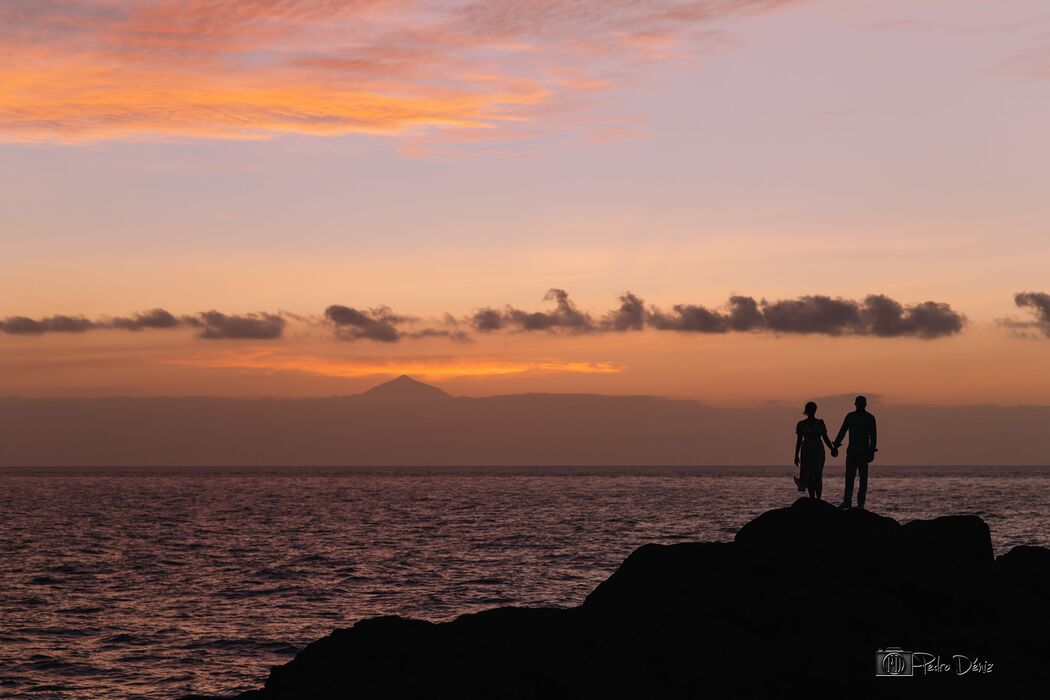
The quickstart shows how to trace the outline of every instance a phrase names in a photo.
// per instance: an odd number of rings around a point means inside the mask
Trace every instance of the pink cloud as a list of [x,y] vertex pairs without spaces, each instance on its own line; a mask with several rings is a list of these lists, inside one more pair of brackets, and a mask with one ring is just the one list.
[[10,54],[0,70],[0,141],[72,141],[113,138],[174,137],[260,138],[283,132],[329,135],[362,132],[419,137],[420,132],[461,131],[461,141],[518,141],[545,129],[543,117],[586,94],[614,89],[646,62],[687,56],[712,39],[712,28],[719,19],[775,9],[791,0],[578,0],[471,0],[466,2],[410,0],[77,0],[46,0],[0,8],[0,37]]

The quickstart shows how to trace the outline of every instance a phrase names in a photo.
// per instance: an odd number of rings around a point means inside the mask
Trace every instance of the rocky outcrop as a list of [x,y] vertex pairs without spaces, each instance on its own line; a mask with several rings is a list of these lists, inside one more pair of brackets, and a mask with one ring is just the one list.
[[[1050,616],[1050,549],[1021,546],[995,559],[986,523],[974,516],[950,516],[904,524],[867,511],[840,511],[823,502],[800,498],[793,506],[765,513],[739,530],[733,542],[642,546],[575,609],[499,608],[438,624],[393,617],[366,619],[308,646],[289,663],[272,669],[263,689],[240,695],[243,700],[484,695],[488,697],[605,696],[697,696],[729,683],[734,695],[783,694],[788,689],[837,689],[851,695],[905,690],[904,684],[924,692],[1026,691],[1042,686]],[[876,677],[876,651],[891,646],[930,654],[918,658],[942,670],[916,671],[914,679],[890,681]]]

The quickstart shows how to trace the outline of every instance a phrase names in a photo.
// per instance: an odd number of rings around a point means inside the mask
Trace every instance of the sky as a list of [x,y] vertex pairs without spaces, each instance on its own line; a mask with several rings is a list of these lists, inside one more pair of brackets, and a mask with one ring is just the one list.
[[318,396],[353,393],[403,372],[466,396],[535,391],[666,395],[732,406],[861,392],[921,405],[1050,404],[1050,120],[1050,10],[1041,0],[810,0],[576,0],[240,0],[0,0],[0,247],[0,396]]

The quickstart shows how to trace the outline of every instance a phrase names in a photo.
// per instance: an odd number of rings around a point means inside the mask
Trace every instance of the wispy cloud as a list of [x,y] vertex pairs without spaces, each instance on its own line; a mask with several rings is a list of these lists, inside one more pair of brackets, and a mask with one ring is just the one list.
[[357,132],[404,134],[424,129],[460,130],[464,139],[513,141],[533,132],[528,122],[579,95],[606,90],[650,61],[689,55],[711,40],[712,26],[721,19],[775,9],[793,0],[430,0],[45,0],[0,4],[0,39],[6,50],[0,72],[0,141],[53,141],[158,136],[257,138],[283,132],[327,135]]
[[280,338],[287,321],[279,315],[267,313],[255,313],[243,315],[229,315],[213,310],[189,317],[184,317],[184,323],[199,329],[199,337],[210,340],[225,339],[245,339],[262,340]]
[[1000,70],[1007,74],[1039,80],[1050,80],[1050,38],[1044,38],[1042,45],[1015,55],[1000,63]]
[[394,313],[390,308],[385,306],[363,310],[341,305],[331,305],[325,311],[325,319],[335,326],[336,337],[348,341],[364,339],[388,343],[396,342],[405,338],[421,338],[442,337],[461,342],[465,342],[469,339],[466,333],[455,328],[455,322],[450,315],[443,322],[452,328],[439,328],[427,327],[415,330],[405,330],[401,326],[417,322],[419,319]]
[[590,315],[577,309],[566,291],[559,289],[550,289],[545,296],[545,300],[555,302],[555,308],[550,311],[526,311],[509,306],[501,310],[490,308],[479,309],[470,319],[478,330],[486,332],[505,329],[525,331],[541,331],[566,330],[572,332],[589,332],[595,329],[593,320]]
[[55,315],[38,319],[22,316],[12,316],[0,321],[0,330],[6,333],[14,335],[40,335],[46,333],[82,333],[100,327],[98,323],[82,316]]
[[84,316],[58,315],[36,319],[23,316],[12,316],[0,320],[0,330],[11,335],[42,335],[46,333],[83,333],[88,331],[109,329],[139,332],[146,330],[161,330],[187,327],[196,329],[198,338],[210,340],[233,339],[267,340],[280,338],[288,322],[283,315],[264,312],[241,314],[227,314],[214,310],[177,317],[163,308],[155,308],[126,317],[106,317],[99,319],[91,319]]
[[1014,300],[1017,307],[1029,311],[1035,317],[1031,320],[1021,320],[1010,317],[999,319],[999,324],[1011,329],[1019,335],[1029,335],[1029,331],[1037,331],[1046,337],[1050,338],[1050,294],[1042,292],[1022,292],[1015,295]]
[[158,329],[173,328],[180,325],[180,320],[164,309],[156,308],[148,311],[135,313],[132,317],[117,317],[110,320],[108,325],[114,328],[135,331],[140,331],[148,329]]
[[485,356],[435,356],[338,358],[285,354],[269,351],[233,352],[214,355],[185,358],[173,358],[163,361],[169,364],[275,372],[297,372],[330,377],[355,378],[359,377],[412,375],[431,380],[472,377],[498,376],[531,373],[544,374],[565,373],[588,374],[609,374],[622,372],[626,367],[618,363],[574,361],[551,358],[516,360]]

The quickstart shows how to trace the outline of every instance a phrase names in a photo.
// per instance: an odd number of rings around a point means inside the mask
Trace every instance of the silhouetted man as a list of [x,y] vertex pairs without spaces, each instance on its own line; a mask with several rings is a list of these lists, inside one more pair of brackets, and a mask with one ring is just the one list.
[[860,480],[856,506],[863,510],[867,488],[868,465],[874,458],[877,441],[876,421],[874,416],[866,410],[867,401],[863,395],[855,398],[856,410],[846,416],[834,442],[836,448],[840,447],[847,430],[849,435],[845,467],[845,489],[844,498],[840,508],[847,509],[851,507],[855,476],[859,470]]

